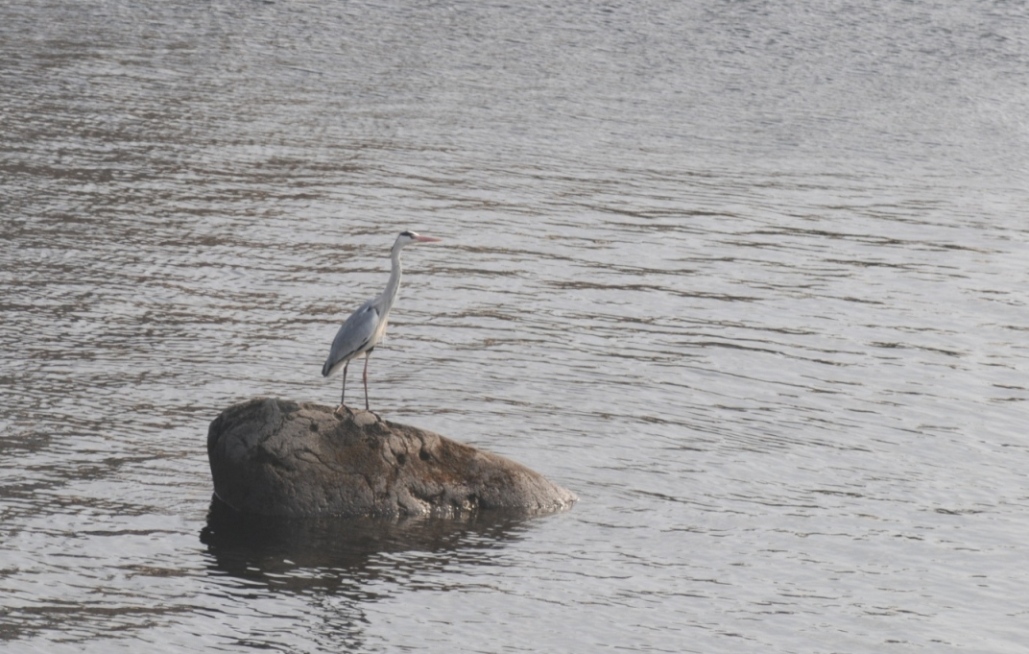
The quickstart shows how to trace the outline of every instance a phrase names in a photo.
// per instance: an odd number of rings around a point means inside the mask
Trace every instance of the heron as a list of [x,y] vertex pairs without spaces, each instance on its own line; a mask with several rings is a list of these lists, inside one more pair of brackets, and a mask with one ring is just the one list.
[[363,354],[365,358],[363,377],[366,409],[370,411],[368,399],[368,362],[370,355],[385,333],[390,312],[398,293],[402,272],[400,253],[405,246],[415,243],[437,242],[441,239],[420,235],[411,231],[404,231],[399,234],[391,250],[391,273],[386,287],[382,293],[364,303],[346,319],[338,331],[332,343],[329,354],[322,368],[322,376],[329,377],[342,367],[343,371],[343,379],[340,408],[344,408],[347,369],[351,360]]

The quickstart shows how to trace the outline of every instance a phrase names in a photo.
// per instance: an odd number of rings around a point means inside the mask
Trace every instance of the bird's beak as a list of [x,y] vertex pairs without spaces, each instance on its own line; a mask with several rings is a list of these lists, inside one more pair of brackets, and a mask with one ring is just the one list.
[[437,242],[441,241],[441,239],[433,237],[420,235],[414,239],[418,242]]

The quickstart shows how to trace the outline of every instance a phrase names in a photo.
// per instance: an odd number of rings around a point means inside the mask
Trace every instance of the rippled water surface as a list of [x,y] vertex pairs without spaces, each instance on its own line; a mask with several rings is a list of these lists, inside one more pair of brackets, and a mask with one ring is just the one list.
[[[1022,652],[1029,641],[1029,439],[1026,435],[1029,344],[1029,20],[1024,2],[642,1],[625,3],[100,1],[14,0],[0,4],[0,513],[0,648],[7,652],[227,651],[338,652]],[[212,512],[206,426],[225,406],[260,394],[334,404],[340,378],[323,381],[319,369],[341,318],[386,284],[388,247],[402,228],[435,235],[445,242],[405,249],[406,276],[388,339],[371,359],[371,403],[383,414],[519,460],[576,492],[582,499],[570,512],[529,520],[483,515],[462,522],[225,524]]]

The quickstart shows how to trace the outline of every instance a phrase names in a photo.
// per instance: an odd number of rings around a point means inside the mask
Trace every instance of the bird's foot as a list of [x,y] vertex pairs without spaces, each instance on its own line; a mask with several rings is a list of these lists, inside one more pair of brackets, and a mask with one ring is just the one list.
[[335,409],[334,414],[336,415],[340,415],[345,412],[349,414],[353,418],[355,415],[354,411],[345,405],[341,404]]

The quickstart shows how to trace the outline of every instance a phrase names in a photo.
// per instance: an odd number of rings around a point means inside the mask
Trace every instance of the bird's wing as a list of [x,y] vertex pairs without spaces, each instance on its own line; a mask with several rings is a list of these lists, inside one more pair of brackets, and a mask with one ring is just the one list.
[[322,372],[323,376],[329,376],[335,368],[367,348],[373,337],[379,321],[379,309],[374,298],[368,301],[352,314],[342,325],[334,338],[329,355],[323,366]]

